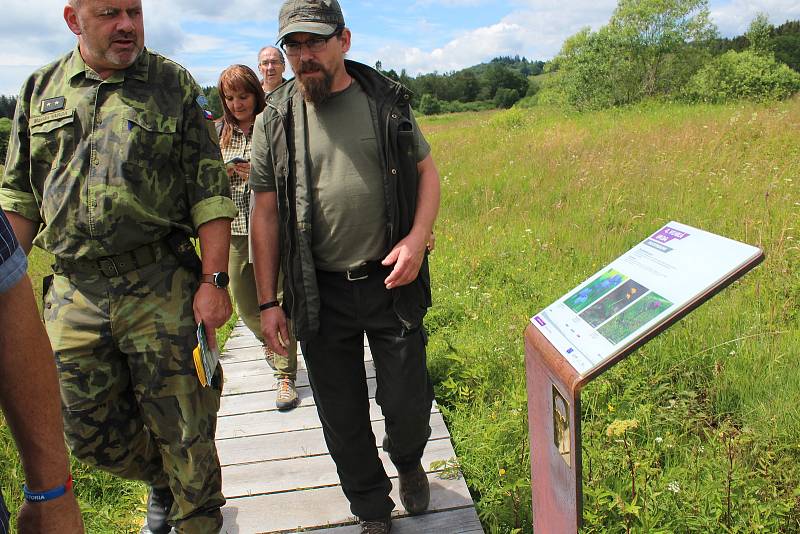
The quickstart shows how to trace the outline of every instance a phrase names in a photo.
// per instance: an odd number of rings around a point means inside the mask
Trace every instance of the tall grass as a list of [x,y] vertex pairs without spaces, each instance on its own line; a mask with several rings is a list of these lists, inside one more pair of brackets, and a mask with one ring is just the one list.
[[[800,276],[797,272],[800,156],[800,100],[768,105],[693,106],[652,103],[626,109],[577,114],[539,108],[421,119],[442,176],[443,197],[432,264],[434,303],[427,320],[430,335],[430,365],[455,443],[458,458],[488,532],[531,531],[530,484],[522,331],[533,315],[671,219],[765,248],[767,259],[761,266],[587,387],[583,394],[585,530],[589,532],[750,532],[761,528],[775,532],[800,532],[800,365],[797,358]],[[615,420],[635,420],[637,425],[620,436],[606,430]],[[631,478],[639,491],[631,493]]]

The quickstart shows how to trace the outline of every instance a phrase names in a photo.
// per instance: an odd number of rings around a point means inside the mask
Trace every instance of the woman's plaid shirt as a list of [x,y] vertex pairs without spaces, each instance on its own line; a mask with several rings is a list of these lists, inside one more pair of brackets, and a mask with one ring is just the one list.
[[[250,199],[249,176],[241,176],[235,172],[230,176],[231,196],[239,212],[233,221],[231,227],[233,235],[248,235]],[[246,134],[236,125],[232,125],[232,134],[229,144],[225,147],[221,147],[223,161],[227,162],[236,156],[241,157],[250,162],[252,131]]]

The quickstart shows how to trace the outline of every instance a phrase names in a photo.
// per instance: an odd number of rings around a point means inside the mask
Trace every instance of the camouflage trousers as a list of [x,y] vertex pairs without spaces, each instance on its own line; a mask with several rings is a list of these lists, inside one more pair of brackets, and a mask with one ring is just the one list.
[[[261,333],[260,314],[253,265],[250,261],[249,256],[248,237],[241,235],[232,235],[231,240],[228,271],[230,278],[230,286],[237,313],[246,325],[262,344],[264,341]],[[288,349],[288,356],[274,355],[275,378],[281,378],[288,377],[295,381],[297,372],[297,340],[291,339]],[[278,287],[282,286],[282,272],[279,272]],[[278,299],[282,301],[282,291],[278,291]]]
[[201,388],[194,369],[192,350],[196,343],[196,327],[191,307],[198,280],[171,257],[119,277],[107,278],[101,274],[57,273],[44,301],[44,318],[54,351],[59,373],[66,439],[74,455],[84,462],[124,478],[141,480],[155,487],[169,487],[176,498],[169,518],[178,533],[218,533],[222,525],[221,507],[226,503],[221,490],[221,470],[214,440],[222,385],[221,366],[217,369],[213,387]]

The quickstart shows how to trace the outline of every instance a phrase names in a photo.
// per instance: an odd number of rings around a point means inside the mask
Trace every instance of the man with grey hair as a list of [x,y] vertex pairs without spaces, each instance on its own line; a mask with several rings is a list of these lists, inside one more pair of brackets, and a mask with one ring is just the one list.
[[[251,229],[263,337],[273,351],[286,355],[287,317],[302,348],[327,445],[335,464],[352,513],[361,520],[361,533],[389,533],[394,502],[389,496],[392,485],[378,456],[371,424],[363,345],[365,333],[372,353],[377,383],[376,399],[386,420],[383,447],[398,470],[400,501],[409,514],[423,513],[429,503],[429,484],[421,460],[428,437],[433,392],[426,364],[426,339],[423,318],[432,301],[426,248],[439,207],[439,176],[425,140],[410,110],[410,92],[368,66],[344,59],[352,40],[337,0],[287,0],[280,9],[278,38],[296,76],[271,94],[254,127],[250,181],[256,197]],[[279,260],[284,273],[284,301],[279,305],[276,286]]]
[[[202,323],[213,346],[215,330],[231,316],[231,305],[226,286],[231,219],[236,215],[214,125],[205,117],[203,92],[184,68],[145,48],[142,0],[70,0],[63,10],[67,27],[78,37],[75,49],[32,74],[24,83],[17,104],[0,191],[0,201],[25,252],[34,244],[54,255],[54,278],[44,297],[44,318],[58,368],[65,435],[75,458],[123,478],[142,480],[150,486],[144,533],[213,533],[222,527],[221,471],[214,440],[222,377],[218,368],[208,388],[200,386],[191,355],[198,341],[198,323]],[[199,235],[202,260],[197,259],[188,235]]]
[[259,51],[258,58],[258,69],[262,76],[262,87],[267,95],[285,81],[283,76],[285,69],[285,59],[281,50],[274,46],[269,45],[264,47]]

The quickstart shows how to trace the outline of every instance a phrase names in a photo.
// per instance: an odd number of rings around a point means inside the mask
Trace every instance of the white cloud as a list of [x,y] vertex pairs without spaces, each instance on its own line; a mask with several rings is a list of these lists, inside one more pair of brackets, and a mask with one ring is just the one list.
[[743,34],[757,14],[766,13],[772,25],[779,25],[788,20],[800,20],[800,3],[796,0],[733,0],[719,5],[711,5],[712,19],[717,25],[720,31],[721,35],[730,37]]
[[[616,5],[615,0],[581,0],[570,3],[570,9],[565,9],[563,3],[556,0],[516,1],[517,9],[504,17],[498,22],[457,35],[444,45],[427,50],[398,43],[375,45],[379,42],[374,39],[367,39],[368,46],[362,49],[356,34],[352,54],[353,58],[372,64],[379,59],[385,68],[404,69],[411,74],[436,71],[445,72],[456,70],[504,55],[522,55],[531,60],[547,60],[557,54],[564,40],[587,25],[596,29],[606,24]],[[449,0],[453,2],[472,0]]]
[[251,20],[276,20],[282,0],[227,0],[223,2],[216,0],[142,0],[146,15],[152,14],[155,8],[170,12],[174,16],[179,19],[191,18],[205,20],[223,20],[231,22]]

